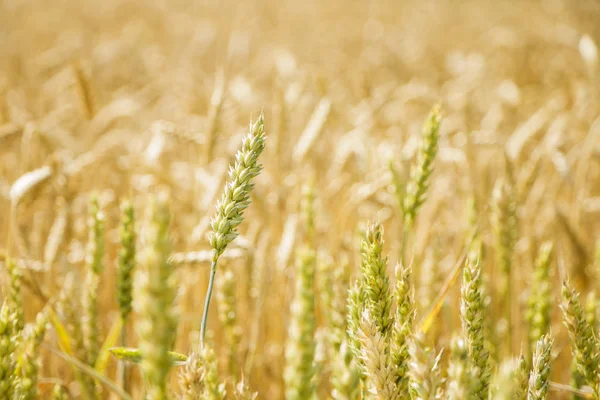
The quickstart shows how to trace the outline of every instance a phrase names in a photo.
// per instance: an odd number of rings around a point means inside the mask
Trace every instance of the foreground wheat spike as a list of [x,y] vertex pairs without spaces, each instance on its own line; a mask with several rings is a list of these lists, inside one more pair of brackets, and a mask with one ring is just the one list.
[[533,368],[529,380],[527,400],[542,400],[546,399],[549,382],[548,383],[551,366],[551,356],[553,341],[550,334],[546,334],[538,340],[533,358]]
[[226,393],[224,383],[219,382],[217,367],[217,361],[211,346],[205,346],[198,352],[192,352],[189,357],[185,365],[179,374],[179,383],[182,391],[181,400],[197,400],[201,399],[212,400],[224,400]]
[[[510,291],[512,268],[512,259],[517,238],[518,232],[518,223],[516,213],[516,205],[514,189],[508,181],[501,179],[495,185],[492,196],[492,224],[494,229],[496,244],[496,250],[500,274],[500,279],[498,285],[498,295],[501,302],[503,314],[508,326],[507,332],[511,332],[511,314],[512,304]],[[510,339],[506,343],[510,344]]]
[[97,198],[93,197],[90,203],[88,227],[89,233],[88,244],[86,258],[87,274],[85,306],[86,316],[86,333],[87,355],[87,361],[89,365],[93,366],[96,361],[100,347],[98,312],[97,298],[100,285],[101,275],[104,267],[103,260],[105,243],[104,234],[105,230],[104,223],[104,216],[99,207]]
[[464,338],[455,334],[451,340],[450,349],[450,359],[448,367],[448,373],[447,398],[450,400],[455,400],[468,399],[471,393],[471,388],[473,383],[469,360],[468,351]]
[[167,377],[171,366],[171,362],[168,352],[174,344],[178,317],[174,307],[174,303],[176,295],[176,278],[172,267],[168,260],[171,250],[171,244],[168,232],[170,217],[166,199],[152,199],[149,211],[149,222],[146,228],[146,246],[141,253],[140,264],[142,268],[138,271],[136,285],[136,298],[135,307],[139,317],[138,329],[139,337],[139,346],[142,357],[140,368],[144,375],[147,386],[147,398],[151,400],[162,400],[167,398]]
[[399,393],[395,382],[396,376],[389,351],[387,341],[372,317],[369,311],[365,310],[363,314],[359,334],[359,338],[361,345],[361,360],[364,366],[367,399],[387,399],[392,400],[399,399]]
[[39,354],[40,347],[45,335],[48,321],[45,312],[41,311],[37,316],[36,322],[32,327],[23,343],[24,348],[19,360],[19,372],[17,376],[18,382],[16,386],[16,398],[23,400],[33,400],[37,398],[37,384],[40,365]]
[[484,326],[484,304],[481,292],[482,283],[481,268],[479,263],[472,263],[467,259],[463,272],[463,280],[461,290],[461,305],[460,309],[463,333],[466,340],[471,362],[475,370],[473,394],[475,399],[487,399],[490,376],[489,357],[489,353],[485,347]]
[[564,281],[562,287],[562,299],[561,308],[566,326],[571,339],[573,359],[578,373],[585,378],[586,382],[592,389],[594,399],[600,399],[600,381],[599,372],[600,356],[598,352],[598,342],[591,327],[585,320],[582,308],[579,299],[579,295],[571,286],[569,282]]
[[387,257],[383,256],[383,227],[378,223],[373,223],[367,228],[364,238],[361,243],[361,270],[366,299],[366,307],[369,311],[380,332],[386,337],[391,327],[392,322],[391,315],[391,303],[390,280],[387,274]]
[[312,380],[314,375],[315,339],[315,306],[314,279],[316,263],[314,251],[307,249],[300,249],[297,256],[297,275],[294,299],[291,306],[291,317],[288,340],[286,345],[285,356],[286,365],[284,375],[286,400],[298,400],[311,398],[315,389]]
[[422,132],[422,141],[420,149],[418,153],[416,162],[411,169],[411,178],[407,185],[403,208],[404,212],[404,222],[406,226],[405,233],[413,224],[419,209],[425,200],[430,178],[433,171],[433,165],[438,149],[439,132],[441,121],[440,106],[436,105],[432,109],[425,122]]
[[417,332],[411,339],[409,343],[410,362],[408,375],[410,379],[410,392],[412,400],[436,400],[442,398],[442,382],[439,362],[442,354],[441,352],[436,356],[432,349],[428,347],[425,341],[425,335],[421,332]]
[[553,246],[551,242],[546,242],[541,246],[535,263],[533,283],[530,297],[528,301],[528,306],[526,316],[529,326],[529,350],[532,353],[538,339],[549,332],[551,321],[551,307],[552,299],[551,295],[552,287],[550,279],[551,269],[551,259]]
[[410,355],[408,349],[408,344],[412,334],[415,315],[414,294],[414,290],[411,283],[411,272],[410,267],[405,267],[398,264],[395,271],[396,277],[396,283],[394,291],[394,296],[397,303],[394,323],[391,334],[391,357],[396,373],[396,382],[400,395],[408,392],[409,381],[407,373]]
[[14,393],[15,379],[15,366],[14,353],[16,345],[13,335],[13,324],[11,320],[11,314],[8,306],[5,301],[0,309],[0,393],[0,398],[5,399],[11,399]]
[[260,172],[262,167],[257,161],[264,149],[266,137],[264,129],[264,118],[262,113],[255,122],[250,124],[249,131],[243,139],[242,144],[236,155],[235,164],[229,168],[229,179],[226,185],[221,199],[218,203],[216,213],[211,222],[212,232],[208,235],[213,253],[209,282],[201,325],[200,345],[202,346],[205,337],[208,314],[218,259],[230,242],[238,236],[237,228],[243,220],[243,213],[250,203],[250,193],[255,185],[251,182]]

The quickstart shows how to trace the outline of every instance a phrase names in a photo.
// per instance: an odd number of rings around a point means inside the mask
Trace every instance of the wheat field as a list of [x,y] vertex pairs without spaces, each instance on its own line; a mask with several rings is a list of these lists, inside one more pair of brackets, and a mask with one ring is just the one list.
[[600,2],[590,0],[456,1],[261,1],[5,0],[0,1],[0,271],[2,283],[0,317],[0,399],[420,399],[600,399]]

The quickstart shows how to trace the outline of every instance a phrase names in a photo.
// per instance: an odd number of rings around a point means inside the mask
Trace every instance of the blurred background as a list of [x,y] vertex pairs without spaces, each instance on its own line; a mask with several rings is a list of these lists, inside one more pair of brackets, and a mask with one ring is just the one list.
[[[83,275],[89,195],[96,192],[107,219],[106,265],[100,294],[102,331],[104,337],[118,316],[114,287],[120,201],[131,198],[142,222],[149,195],[165,190],[171,194],[173,251],[180,255],[180,322],[176,350],[186,354],[196,341],[208,275],[208,262],[188,254],[208,249],[209,221],[226,179],[227,168],[251,119],[263,112],[268,139],[261,173],[240,233],[221,269],[233,271],[237,306],[234,339],[220,334],[225,328],[216,306],[211,311],[210,332],[224,376],[244,376],[263,399],[283,399],[283,360],[294,277],[294,250],[307,239],[306,193],[313,193],[319,265],[334,264],[349,281],[358,267],[360,231],[372,220],[383,222],[391,272],[401,245],[402,220],[395,193],[394,176],[406,180],[417,151],[422,123],[433,104],[440,103],[445,117],[432,185],[409,247],[415,268],[416,299],[421,315],[431,304],[448,272],[464,248],[469,221],[465,211],[470,198],[477,203],[479,225],[488,251],[484,270],[489,274],[492,307],[497,269],[490,206],[494,183],[511,175],[518,193],[519,238],[515,247],[511,292],[514,297],[513,332],[499,332],[511,343],[499,357],[517,356],[527,333],[522,323],[535,255],[542,240],[554,240],[562,265],[583,293],[593,293],[600,285],[593,252],[600,225],[600,68],[598,62],[600,2],[591,0],[497,1],[116,1],[36,1],[0,0],[0,211],[0,243],[9,243],[10,187],[24,173],[49,165],[52,176],[24,199],[16,212],[12,252],[27,271],[24,293],[28,320],[61,291],[67,276]],[[449,295],[430,340],[438,349],[448,345],[450,331],[458,329],[458,284]],[[558,357],[552,380],[570,383],[569,341],[556,307],[553,322]],[[72,382],[72,368],[44,348],[42,376]],[[327,312],[316,289],[318,327],[326,329]],[[320,394],[329,393],[327,361],[318,381]],[[117,363],[111,359],[107,374],[113,378]],[[47,346],[57,347],[51,332]],[[135,320],[128,335],[135,338]],[[140,378],[133,373],[134,391]],[[557,272],[554,293],[559,296]]]

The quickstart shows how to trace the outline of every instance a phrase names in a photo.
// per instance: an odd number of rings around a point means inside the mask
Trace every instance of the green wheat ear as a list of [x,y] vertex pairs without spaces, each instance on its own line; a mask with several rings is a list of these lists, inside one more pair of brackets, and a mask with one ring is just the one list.
[[121,205],[120,240],[120,248],[118,258],[117,281],[117,298],[122,319],[125,322],[132,309],[132,289],[133,281],[132,276],[135,265],[136,249],[135,215],[133,206],[128,200]]
[[175,298],[177,293],[176,279],[172,265],[168,262],[171,250],[171,244],[168,232],[170,217],[167,204],[165,199],[153,199],[150,206],[149,223],[145,230],[146,236],[145,240],[146,246],[140,256],[140,264],[141,268],[138,272],[136,282],[136,298],[135,307],[139,317],[138,327],[140,352],[142,357],[140,367],[144,375],[147,388],[147,398],[151,400],[167,400],[167,377],[172,364],[169,352],[175,341],[178,317],[174,307]]
[[410,179],[405,189],[396,185],[397,191],[404,190],[404,197],[401,209],[403,212],[403,230],[401,250],[400,254],[401,262],[404,263],[407,240],[413,226],[419,210],[425,201],[430,179],[433,172],[433,165],[438,149],[439,132],[441,123],[441,114],[439,105],[435,105],[429,114],[422,129],[422,142],[417,157],[416,163],[412,165]]
[[411,168],[411,177],[406,189],[403,206],[404,214],[404,222],[407,227],[411,227],[417,215],[418,211],[426,199],[426,194],[429,184],[429,180],[433,171],[433,165],[438,149],[439,131],[441,123],[441,106],[435,105],[429,114],[422,129],[422,144],[417,156],[416,164]]
[[366,306],[379,330],[385,337],[392,326],[391,307],[390,278],[387,275],[387,258],[383,254],[383,227],[378,223],[373,223],[367,229],[361,244],[361,268],[362,276],[366,298]]
[[100,350],[100,331],[98,317],[98,303],[97,298],[100,287],[101,275],[103,271],[104,267],[103,259],[105,246],[105,219],[99,205],[98,199],[94,195],[91,199],[89,208],[88,223],[89,234],[86,257],[87,275],[87,295],[85,298],[85,307],[87,314],[86,336],[87,352],[87,360],[89,365],[93,366],[96,362],[98,354]]
[[396,283],[394,291],[394,296],[396,300],[396,309],[395,318],[391,333],[391,358],[395,367],[396,377],[396,382],[399,392],[407,392],[409,383],[408,373],[410,356],[408,346],[413,330],[415,315],[414,292],[411,282],[411,271],[410,267],[405,267],[400,264],[396,266]]
[[482,271],[479,263],[473,263],[467,259],[463,272],[463,280],[461,290],[461,302],[460,311],[462,323],[463,334],[466,340],[469,354],[472,365],[476,367],[475,378],[475,386],[473,390],[474,399],[487,399],[491,372],[490,373],[489,353],[485,346],[484,323],[484,301],[482,297]]
[[315,387],[312,381],[315,371],[313,364],[315,356],[315,329],[316,325],[315,314],[315,304],[314,281],[316,262],[314,251],[309,249],[302,249],[298,252],[297,265],[297,274],[294,299],[291,306],[291,317],[288,341],[285,352],[286,367],[284,373],[286,400],[296,400],[309,399],[314,395]]
[[217,206],[216,214],[211,221],[212,232],[208,235],[213,254],[209,282],[201,324],[200,347],[204,344],[208,314],[218,259],[228,246],[238,235],[237,228],[243,220],[243,212],[250,204],[250,194],[254,186],[252,180],[260,173],[262,166],[258,163],[258,159],[265,147],[266,135],[264,129],[264,117],[262,113],[257,120],[249,125],[249,131],[243,138],[241,147],[236,154],[235,163],[229,168],[229,179],[225,186],[224,192]]
[[[127,339],[128,317],[132,309],[133,274],[136,261],[136,243],[135,220],[135,214],[133,206],[130,201],[124,201],[121,206],[120,235],[120,247],[118,255],[116,291],[122,323],[121,334],[121,346],[127,346]],[[122,362],[120,366],[120,377],[124,390],[128,391],[128,366]]]
[[262,166],[258,163],[258,159],[265,147],[266,136],[264,129],[264,118],[262,113],[255,122],[250,124],[249,131],[243,139],[241,147],[237,152],[234,165],[229,168],[229,179],[225,187],[223,195],[217,205],[217,211],[211,222],[212,231],[209,235],[210,243],[214,253],[212,262],[216,262],[230,242],[238,236],[237,228],[243,220],[243,212],[250,204],[250,193],[255,185],[251,181],[260,173]]

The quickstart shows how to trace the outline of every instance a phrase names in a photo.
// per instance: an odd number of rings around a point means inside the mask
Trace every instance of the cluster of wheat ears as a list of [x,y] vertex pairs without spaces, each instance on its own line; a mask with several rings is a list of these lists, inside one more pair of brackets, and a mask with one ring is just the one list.
[[600,71],[598,51],[600,5],[559,0],[505,4],[488,1],[433,2],[255,1],[242,4],[211,2],[64,1],[54,8],[42,1],[7,0],[0,5],[0,237],[1,306],[0,311],[0,399],[386,399],[600,399]]

